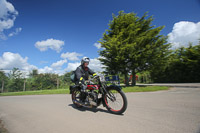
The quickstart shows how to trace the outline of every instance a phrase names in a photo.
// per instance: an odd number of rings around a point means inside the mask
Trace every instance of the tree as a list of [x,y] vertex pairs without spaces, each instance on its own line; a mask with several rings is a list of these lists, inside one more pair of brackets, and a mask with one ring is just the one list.
[[1,91],[0,92],[2,92],[3,94],[5,87],[6,83],[7,85],[8,79],[8,78],[4,72],[5,71],[1,71],[0,69],[0,85]]
[[37,69],[33,69],[32,72],[29,73],[29,76],[32,77],[36,77],[38,74],[38,70]]
[[9,78],[14,79],[21,78],[22,76],[22,72],[18,69],[20,68],[15,68],[15,67],[10,71],[9,75],[8,73]]
[[57,87],[58,75],[56,74],[46,73],[43,73],[39,74],[30,80],[28,81],[30,82],[29,87],[33,90],[41,90],[48,89],[52,89]]
[[[160,60],[165,57],[169,54],[168,50],[171,44],[167,44],[167,37],[159,34],[164,27],[164,26],[159,27],[155,28],[155,26],[151,26],[151,22],[153,21],[153,17],[148,17],[147,12],[140,18],[134,13],[125,13],[122,11],[120,11],[118,16],[113,15],[113,20],[109,24],[109,29],[103,34],[103,38],[99,41],[101,44],[103,49],[99,53],[102,58],[99,59],[105,66],[106,71],[113,71],[114,75],[120,72],[125,75],[125,80],[128,81],[127,75],[130,73],[133,75],[132,81],[132,85],[135,85],[135,76],[136,72],[140,72],[149,69]],[[128,85],[128,82],[125,83]]]
[[9,81],[8,88],[9,86],[9,91],[19,91],[23,90],[24,81],[22,75],[23,77],[23,73],[18,69],[20,68],[13,68],[12,71],[11,70],[8,76],[9,76]]
[[72,72],[71,70],[71,72],[67,72],[62,76],[61,77],[62,82],[63,80],[63,84],[69,85],[68,86],[72,84],[72,82],[70,76]]
[[181,47],[175,50],[174,49],[172,53],[169,57],[166,64],[162,65],[163,67],[157,68],[159,69],[154,69],[151,73],[152,78],[154,81],[155,82],[166,82],[177,83],[196,82],[200,82],[200,44],[195,46],[193,46],[190,43],[188,47]]

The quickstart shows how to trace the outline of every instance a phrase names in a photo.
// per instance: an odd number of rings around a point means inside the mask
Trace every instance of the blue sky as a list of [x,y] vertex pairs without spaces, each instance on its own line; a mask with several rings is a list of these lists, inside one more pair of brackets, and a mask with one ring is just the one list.
[[13,67],[16,66],[23,70],[27,71],[36,68],[40,70],[40,72],[52,72],[61,74],[67,71],[73,70],[79,64],[80,60],[83,56],[87,56],[92,59],[91,66],[95,71],[100,71],[100,64],[96,58],[98,58],[98,48],[93,45],[101,38],[103,33],[108,27],[109,20],[112,20],[112,14],[117,15],[120,10],[124,10],[126,13],[130,12],[134,12],[141,16],[147,11],[150,16],[153,15],[155,19],[152,24],[158,26],[166,25],[161,34],[170,36],[169,41],[175,45],[173,46],[185,45],[189,41],[194,43],[194,46],[197,42],[197,39],[200,38],[200,0],[103,0],[99,1],[95,0],[29,0],[0,0],[0,69],[9,70]]

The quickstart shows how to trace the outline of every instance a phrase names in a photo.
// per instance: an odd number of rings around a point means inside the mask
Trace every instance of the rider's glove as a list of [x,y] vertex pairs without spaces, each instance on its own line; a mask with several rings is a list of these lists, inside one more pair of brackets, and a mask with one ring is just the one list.
[[82,76],[79,81],[79,85],[85,84],[85,81]]

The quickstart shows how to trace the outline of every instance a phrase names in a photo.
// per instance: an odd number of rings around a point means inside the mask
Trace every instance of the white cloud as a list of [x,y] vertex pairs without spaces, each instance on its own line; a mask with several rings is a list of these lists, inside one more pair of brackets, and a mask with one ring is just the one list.
[[76,62],[74,63],[68,63],[68,65],[66,69],[64,70],[67,71],[72,71],[76,70],[77,67],[80,66],[80,62]]
[[59,53],[62,49],[63,44],[64,46],[64,41],[54,39],[50,38],[52,39],[42,40],[44,41],[38,41],[35,43],[35,47],[39,49],[41,51],[45,51],[49,49],[49,48],[58,52]]
[[10,37],[16,35],[20,32],[21,32],[22,28],[16,28],[14,32],[13,32],[8,35]]
[[188,43],[191,42],[194,44],[192,45],[197,45],[198,43],[198,39],[200,39],[200,22],[197,23],[185,21],[181,21],[179,22],[174,24],[172,32],[167,35],[169,36],[168,40],[171,44],[172,42],[172,47],[175,48],[177,48],[181,46],[188,46]]
[[[94,59],[90,59],[90,62],[88,67],[94,71],[97,72],[101,72],[104,70],[102,68],[103,66],[100,61],[96,58]],[[73,63],[68,63],[68,67],[64,70],[67,71],[72,71],[76,70],[76,69],[80,64],[80,62],[77,62]]]
[[89,66],[90,68],[91,69],[96,72],[102,72],[103,71],[102,67],[105,65],[102,65],[100,61],[96,58],[95,59],[91,59],[90,62]]
[[38,69],[38,72],[41,73],[54,73],[54,72],[53,68],[46,66],[44,68]]
[[71,52],[66,52],[68,53],[63,53],[61,54],[61,58],[70,60],[75,61],[76,60],[80,60],[78,57],[83,55],[75,52],[69,53]]
[[61,69],[57,69],[47,66],[46,66],[43,68],[38,69],[38,73],[41,73],[39,74],[44,73],[52,73],[60,75],[64,75],[65,74],[65,70]]
[[7,70],[11,70],[15,67],[21,69],[19,70],[23,70],[28,71],[33,69],[37,69],[37,67],[33,65],[31,65],[26,61],[28,61],[28,57],[23,58],[22,56],[21,58],[21,55],[17,53],[5,52],[4,52],[2,56],[0,58],[0,69]]
[[57,61],[57,62],[52,64],[51,67],[55,69],[61,69],[62,66],[66,63],[67,63],[67,60],[66,59],[64,60]]
[[0,39],[5,40],[7,39],[7,36],[2,32],[0,32]]
[[49,62],[47,61],[40,61],[40,64],[47,64]]
[[43,68],[38,69],[38,72],[41,73],[54,73],[59,75],[63,75],[65,72],[62,68],[62,67],[66,62],[67,64],[67,60],[65,59],[66,60],[61,60],[54,63],[51,63],[53,64],[49,67],[50,66],[46,66]]
[[9,29],[12,27],[13,27],[14,23],[15,20],[17,15],[18,15],[18,13],[15,9],[13,5],[9,2],[8,2],[5,0],[0,0],[0,38],[5,40],[7,38],[5,34],[3,32],[4,30]]
[[65,74],[65,71],[63,70],[54,70],[54,73],[59,74],[57,75],[61,75],[60,76]]
[[[2,69],[7,72],[8,72],[14,68],[14,67],[18,68],[22,71],[28,74],[28,73],[34,69],[38,69],[38,72],[41,73],[55,73],[61,75],[62,75],[66,72],[64,71],[71,71],[76,70],[76,69],[80,64],[80,62],[70,63],[69,62],[66,69],[62,69],[62,67],[67,61],[66,59],[58,61],[54,63],[53,62],[51,66],[46,66],[43,68],[39,68],[39,69],[35,66],[28,63],[28,57],[23,57],[19,54],[18,53],[4,52],[2,56],[0,56],[0,69]],[[91,59],[90,62],[89,66],[92,70],[96,72],[100,72],[104,69],[100,68],[103,66],[97,58],[93,59]]]
[[98,48],[96,49],[100,49],[101,48],[101,44],[99,43],[94,43],[94,46]]

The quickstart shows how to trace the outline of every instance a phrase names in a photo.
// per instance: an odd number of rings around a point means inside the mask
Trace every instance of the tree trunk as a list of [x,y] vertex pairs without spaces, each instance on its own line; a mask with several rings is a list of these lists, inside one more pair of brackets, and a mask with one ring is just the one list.
[[27,90],[26,89],[26,78],[24,81],[24,86],[23,91]]
[[136,84],[136,74],[134,70],[132,72],[132,86],[135,86]]
[[59,79],[57,77],[57,90],[59,87]]
[[4,89],[4,81],[2,79],[2,88],[1,93],[3,93]]
[[127,75],[128,75],[126,72],[125,77],[125,85],[128,86],[129,86],[129,79]]

